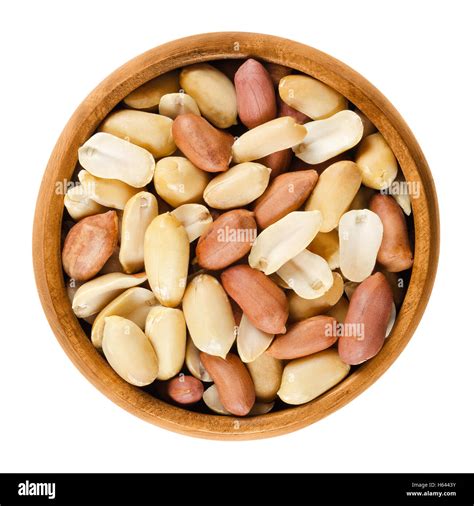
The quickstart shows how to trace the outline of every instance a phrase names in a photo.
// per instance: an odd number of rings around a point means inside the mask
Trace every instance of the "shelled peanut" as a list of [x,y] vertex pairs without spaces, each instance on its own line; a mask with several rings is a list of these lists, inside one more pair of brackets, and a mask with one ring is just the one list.
[[[254,416],[313,400],[344,379],[351,368],[377,355],[389,334],[405,292],[406,272],[414,263],[406,216],[411,210],[409,197],[390,196],[387,190],[403,181],[395,155],[377,128],[339,92],[313,77],[296,73],[285,67],[249,59],[227,66],[222,63],[197,63],[155,78],[129,94],[80,148],[78,181],[65,194],[64,205],[75,223],[65,236],[62,259],[73,311],[89,330],[92,343],[121,378],[138,387],[153,385],[150,390],[167,402],[229,416]],[[234,138],[236,124],[242,133]]]

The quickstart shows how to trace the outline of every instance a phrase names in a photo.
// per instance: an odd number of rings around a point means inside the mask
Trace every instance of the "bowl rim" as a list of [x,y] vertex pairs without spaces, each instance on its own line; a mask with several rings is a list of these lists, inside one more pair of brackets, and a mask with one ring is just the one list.
[[[330,414],[354,399],[379,378],[397,358],[412,337],[426,307],[435,279],[439,254],[439,214],[435,186],[426,160],[413,134],[394,106],[367,80],[342,62],[312,47],[277,36],[246,32],[213,32],[181,38],[153,48],[127,62],[104,79],[81,103],[68,121],[53,150],[43,177],[37,200],[33,231],[33,262],[38,291],[45,314],[58,341],[72,362],[90,382],[111,400],[131,413],[151,423],[179,433],[210,439],[231,440],[256,439],[284,434],[306,426]],[[194,63],[214,60],[241,59],[248,57],[284,65],[313,76],[342,93],[371,120],[390,145],[407,180],[420,183],[420,197],[412,200],[415,236],[414,264],[408,289],[393,329],[381,352],[323,395],[308,403],[276,412],[249,418],[228,417],[198,413],[170,405],[127,383],[116,375],[92,345],[71,309],[63,279],[60,250],[61,225],[63,212],[63,194],[57,192],[57,183],[70,178],[77,163],[77,149],[96,128],[100,122],[129,92],[151,79],[170,70]]]

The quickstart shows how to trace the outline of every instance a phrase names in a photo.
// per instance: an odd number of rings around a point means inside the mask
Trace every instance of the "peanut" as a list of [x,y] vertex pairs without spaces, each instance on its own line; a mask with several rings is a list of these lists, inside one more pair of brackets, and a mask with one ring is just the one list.
[[183,204],[172,211],[171,214],[173,215],[181,222],[185,229],[190,243],[202,235],[212,224],[213,220],[211,214],[207,208],[200,204]]
[[192,339],[188,339],[186,348],[185,361],[187,367],[193,376],[201,381],[206,382],[212,382],[212,379],[209,374],[204,367],[200,359],[200,352],[198,348],[193,343]]
[[301,143],[292,148],[296,156],[305,162],[311,164],[317,164],[325,161],[350,149],[359,143],[362,137],[363,131],[363,125],[359,116],[355,113],[349,110],[343,110],[326,119],[313,121],[305,124],[307,134]]
[[356,210],[345,213],[341,218],[339,224],[340,256],[340,266],[342,274],[349,280],[358,282],[362,281],[372,273],[380,246],[382,241],[383,231],[383,225],[378,215],[367,209],[356,211]]
[[86,217],[105,212],[106,208],[93,200],[87,195],[81,183],[69,189],[66,194],[64,200],[64,204],[70,216],[76,221],[78,221]]
[[339,267],[339,238],[337,229],[327,233],[319,232],[308,246],[308,250],[324,258],[327,262],[331,270],[333,270]]
[[242,362],[236,355],[229,353],[226,358],[217,357],[206,353],[201,353],[201,359],[204,365],[213,379],[217,389],[219,397],[225,409],[231,413],[238,416],[244,416],[248,414],[255,402],[255,390],[252,380],[248,371]]
[[288,105],[287,103],[282,100],[279,95],[277,99],[278,107],[278,117],[289,116],[295,119],[296,122],[300,124],[304,124],[313,120],[305,114]]
[[257,227],[252,212],[242,209],[238,209],[222,214],[205,232],[199,239],[196,249],[196,255],[199,265],[206,269],[215,270],[223,269],[243,257],[250,251],[252,243],[255,240]]
[[215,277],[205,274],[199,274],[191,280],[186,290],[183,300],[183,311],[189,332],[195,346],[200,350],[224,358],[227,354],[235,341],[235,323],[230,303],[225,291]]
[[232,147],[234,140],[231,135],[215,128],[203,118],[194,114],[181,114],[173,121],[172,133],[177,146],[190,161],[199,168],[208,172],[222,172],[228,169],[232,154]]
[[[78,155],[81,166],[94,176],[104,179],[112,179],[121,181],[135,188],[141,188],[147,185],[153,177],[155,164],[153,156],[150,152],[138,146],[109,133],[102,132],[98,132],[91,137],[84,145],[79,148]],[[139,114],[146,114],[135,111]]]
[[211,65],[205,63],[201,63],[186,67],[181,71],[180,78],[180,85],[188,94],[194,98],[202,115],[214,125],[219,128],[227,128],[237,123],[237,100],[234,85],[226,75]]
[[167,382],[167,393],[172,400],[179,404],[184,405],[194,404],[201,400],[204,390],[202,382],[192,376],[181,375]]
[[289,169],[293,156],[292,148],[288,148],[283,150],[277,151],[255,161],[271,169],[270,178],[274,178],[280,174],[280,173],[285,172]]
[[146,277],[145,273],[133,275],[128,275],[117,272],[100,276],[89,281],[81,285],[76,292],[72,301],[72,308],[77,317],[85,318],[97,314],[110,302],[127,289],[141,284],[146,281]]
[[225,290],[237,303],[248,318],[255,327],[269,334],[285,333],[285,323],[288,317],[288,304],[284,292],[272,281],[261,272],[246,265],[236,265],[225,270],[221,275],[221,279]]
[[330,268],[325,259],[305,249],[304,249],[276,271],[279,277],[285,281],[291,289],[301,297],[307,299],[315,299],[320,297],[332,287],[333,281],[333,276]]
[[306,200],[315,186],[319,175],[315,171],[309,170],[304,171],[297,171],[277,176],[265,191],[261,197],[256,201],[254,209],[256,220],[260,228],[265,228],[271,225],[291,212],[299,209]]
[[404,177],[398,172],[396,177],[389,188],[388,192],[395,200],[402,209],[406,216],[411,216],[411,206],[410,195],[408,191],[400,190],[402,184],[406,184]]
[[257,400],[261,402],[270,402],[274,400],[280,387],[283,370],[283,365],[282,361],[275,358],[265,352],[253,361],[247,364],[246,364],[253,381]]
[[253,161],[274,153],[300,144],[306,136],[307,132],[305,127],[296,123],[294,119],[290,117],[281,117],[262,124],[248,131],[239,137],[234,143],[232,147],[232,155],[235,163],[239,163]]
[[[223,415],[231,416],[233,414],[226,409],[220,400],[219,395],[217,388],[215,384],[213,384],[204,392],[203,399],[208,408],[218,414]],[[255,402],[253,406],[249,412],[248,412],[247,416],[255,416],[265,414],[269,412],[274,406],[274,402],[270,402],[266,403],[262,402]]]
[[161,75],[147,82],[133,91],[124,99],[124,103],[128,106],[134,109],[138,109],[148,111],[157,111],[161,99],[164,95],[179,91],[179,73],[174,70]]
[[110,316],[105,319],[104,334],[102,348],[105,356],[107,360],[116,373],[126,381],[137,386],[144,386],[152,383],[156,378],[158,371],[158,361],[156,355],[150,342],[143,332],[134,322],[118,316]]
[[110,316],[121,316],[132,321],[143,330],[145,329],[145,324],[147,316],[150,310],[157,302],[153,294],[150,290],[139,287],[134,287],[127,290],[111,301],[108,305],[103,308],[94,321],[91,333],[91,339],[94,346],[99,349],[102,347],[103,333],[104,331],[105,319]]
[[410,245],[405,217],[403,211],[391,196],[378,194],[371,199],[370,205],[370,209],[378,215],[382,222],[383,226],[383,237],[377,257],[377,261],[390,272],[399,272],[411,268],[413,264],[413,256]]
[[189,253],[190,248],[187,234],[183,226],[176,217],[168,213],[155,217],[146,230],[144,241],[144,260],[145,268],[151,288],[161,304],[168,307],[176,307],[181,302],[186,286],[186,280],[188,271]]
[[208,387],[205,391],[203,395],[203,400],[207,407],[212,411],[220,415],[228,415],[226,416],[232,415],[224,406],[220,400],[216,385],[212,383],[212,385]]
[[158,358],[158,366],[157,379],[162,380],[167,380],[178,374],[184,364],[186,345],[186,325],[183,313],[180,309],[157,306],[151,309],[148,314],[145,325],[145,334],[149,339],[153,347]]
[[171,132],[172,120],[164,115],[132,110],[119,110],[109,115],[99,127],[99,131],[108,133],[141,147],[148,151],[156,158],[167,156],[174,152],[176,148]]
[[118,220],[117,215],[113,210],[108,212],[84,218],[72,227],[66,237],[63,248],[62,257],[63,268],[70,277],[80,281],[87,281],[97,274],[101,269],[113,252],[118,240]]
[[318,232],[322,221],[322,217],[320,211],[293,211],[268,227],[258,235],[249,255],[249,263],[251,267],[258,269],[268,275],[276,271],[284,264],[290,260],[308,246]]
[[275,118],[277,112],[274,86],[271,78],[268,72],[263,65],[250,57],[245,63],[240,66],[235,75],[234,80],[237,97],[237,104],[238,114],[241,121],[247,128],[251,129]]
[[103,206],[120,210],[124,209],[126,204],[133,196],[142,190],[139,188],[135,188],[126,184],[121,181],[113,179],[105,179],[93,176],[85,170],[81,170],[78,175],[79,180],[86,196],[92,200]]
[[237,348],[239,356],[244,363],[250,363],[257,359],[270,345],[275,335],[266,333],[254,327],[245,314],[243,314],[241,320],[238,331],[237,340]]
[[201,114],[199,109],[195,101],[191,96],[184,93],[172,93],[161,96],[159,106],[159,110],[160,114],[172,119],[174,119],[181,114],[191,113],[200,116]]
[[364,280],[357,288],[350,299],[349,307],[344,324],[344,334],[339,338],[338,351],[341,358],[346,364],[357,365],[373,357],[379,352],[383,345],[392,310],[393,298],[390,286],[382,273],[378,272]]
[[202,200],[203,192],[210,180],[209,174],[195,166],[192,162],[183,157],[174,156],[163,158],[157,162],[153,179],[155,190],[160,197],[173,207],[177,207],[183,204],[194,203],[198,203]]
[[335,332],[337,322],[335,318],[328,316],[315,316],[296,323],[289,328],[286,334],[276,336],[266,353],[273,357],[286,360],[303,357],[326,349],[332,346],[337,340],[337,332]]
[[299,405],[310,401],[321,395],[338,383],[349,373],[350,367],[340,359],[336,350],[332,349],[328,349],[312,355],[290,361],[284,368],[281,386],[278,392],[278,396],[285,402],[292,405]]
[[263,165],[253,162],[247,162],[236,165],[225,172],[213,178],[204,190],[203,198],[208,205],[216,209],[228,209],[245,206],[259,197],[264,192],[268,185],[271,170]]
[[134,273],[144,268],[144,244],[145,232],[149,225],[158,214],[158,204],[156,198],[153,194],[146,192],[140,192],[132,197],[125,206],[122,221],[122,229],[119,259],[125,273]]
[[289,311],[290,317],[293,321],[297,321],[324,313],[338,303],[344,292],[344,283],[340,274],[336,272],[333,272],[333,282],[331,288],[320,297],[313,299],[304,299],[294,292],[290,293],[288,298],[289,302]]
[[362,173],[362,182],[364,185],[377,190],[388,188],[396,178],[398,170],[398,166],[396,158],[388,144],[381,134],[377,132],[364,138],[357,149],[355,160]]
[[330,87],[320,81],[308,76],[300,75],[290,75],[281,79],[279,86],[279,93],[282,100],[290,106],[315,120],[323,119],[332,116],[343,109],[347,109],[347,99]]
[[306,203],[305,211],[320,210],[323,219],[320,231],[324,233],[329,232],[338,226],[340,218],[344,212],[346,212],[354,198],[361,184],[361,177],[360,172],[356,164],[350,161],[340,161],[328,167],[321,175],[311,195]]

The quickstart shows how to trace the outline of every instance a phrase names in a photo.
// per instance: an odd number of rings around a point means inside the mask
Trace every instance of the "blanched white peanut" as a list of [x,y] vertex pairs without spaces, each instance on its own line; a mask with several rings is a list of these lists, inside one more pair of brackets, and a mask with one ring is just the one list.
[[355,163],[350,161],[341,161],[333,164],[323,171],[319,178],[315,188],[306,203],[305,210],[317,210],[321,211],[323,219],[321,227],[321,232],[325,233],[329,232],[338,226],[339,220],[343,213],[348,209],[356,194],[361,184],[361,178],[360,171]]
[[329,309],[338,303],[344,292],[344,283],[340,274],[336,272],[333,272],[333,282],[331,288],[320,297],[313,299],[304,299],[294,292],[290,292],[289,297],[289,310],[290,318],[294,321],[298,321],[318,315],[326,313]]
[[103,179],[92,175],[85,170],[81,170],[78,175],[79,180],[87,197],[101,205],[106,207],[123,210],[129,199],[141,191],[141,189],[130,186],[118,180],[112,179]]
[[361,282],[371,274],[374,267],[379,249],[382,241],[383,231],[383,225],[378,215],[367,209],[349,211],[342,216],[339,225],[340,255],[340,266],[342,274],[348,279],[352,281]]
[[150,384],[156,379],[158,371],[158,361],[154,350],[149,340],[138,326],[134,322],[119,316],[110,316],[105,319],[103,346],[103,351],[107,360],[116,373],[122,377],[127,382],[137,386],[144,386]]
[[282,100],[291,107],[303,113],[314,120],[322,119],[329,117],[342,110],[347,109],[348,103],[345,97],[330,87],[320,81],[305,75],[289,75],[282,78],[279,83],[279,93]]
[[212,216],[209,211],[204,205],[198,204],[183,204],[172,211],[171,214],[173,215],[181,222],[185,229],[190,243],[192,242],[202,235],[213,222]]
[[170,155],[177,149],[171,132],[172,120],[165,116],[141,111],[131,110],[120,110],[110,114],[99,127],[99,131],[108,133],[130,142],[147,150],[156,158]]
[[144,241],[146,229],[153,220],[158,214],[158,203],[156,197],[152,194],[148,192],[140,192],[131,198],[127,203],[125,207],[122,219],[122,229],[119,259],[123,268],[126,273],[132,273],[143,269],[144,265]]
[[332,230],[331,232],[325,233],[319,232],[308,246],[308,250],[324,258],[327,262],[331,270],[333,270],[339,267],[339,239],[337,230]]
[[274,400],[280,387],[283,370],[283,362],[280,360],[273,357],[266,353],[264,353],[253,361],[247,364],[247,366],[253,381],[257,400],[263,402],[269,402]]
[[180,84],[187,94],[194,98],[202,115],[217,127],[222,129],[227,128],[237,123],[237,102],[235,89],[233,83],[225,74],[216,68],[206,63],[199,63],[184,68],[181,72],[180,77]]
[[394,326],[396,319],[397,314],[395,302],[392,302],[392,307],[389,321],[388,323],[385,337],[387,338],[390,334]]
[[78,153],[79,162],[88,172],[97,177],[105,179],[110,179],[119,180],[135,188],[141,188],[147,185],[153,177],[155,165],[153,155],[148,151],[128,141],[105,132],[98,132],[91,137],[88,141],[79,148]]
[[225,408],[220,400],[216,385],[214,384],[205,390],[203,396],[203,400],[207,407],[212,411],[218,414],[223,415],[227,415],[232,416],[232,414]]
[[349,372],[350,366],[344,363],[340,358],[337,351],[333,349],[328,349],[318,353],[294,360],[290,361],[284,368],[281,386],[278,392],[278,396],[287,404],[298,405],[311,401],[331,388],[342,380]]
[[147,82],[133,91],[124,99],[124,103],[128,106],[134,109],[157,111],[162,96],[171,93],[178,92],[179,88],[179,71],[173,70],[157,77]]
[[218,280],[208,274],[200,274],[191,280],[186,290],[183,300],[183,311],[190,335],[196,347],[203,352],[225,358],[231,347],[236,337],[234,315],[228,297]]
[[237,347],[240,358],[245,363],[253,362],[256,359],[269,347],[275,335],[266,333],[256,328],[248,319],[245,314],[243,314],[241,320],[238,331],[237,340]]
[[189,95],[185,93],[172,93],[162,96],[159,105],[159,113],[172,119],[175,119],[178,115],[190,113],[200,116],[201,114],[195,100]]
[[170,379],[179,373],[184,363],[186,346],[186,326],[183,313],[180,309],[157,306],[151,309],[147,317],[145,327],[145,335],[149,338],[158,358],[158,367],[157,380],[163,380]]
[[402,209],[406,216],[411,216],[411,204],[409,191],[403,187],[407,185],[407,184],[403,176],[398,173],[396,178],[392,183],[387,191],[387,193],[391,195]]
[[361,171],[362,177],[362,182],[364,185],[377,190],[388,188],[396,178],[398,170],[398,166],[396,158],[391,149],[381,134],[377,132],[364,138],[357,150],[355,160]]
[[177,207],[186,203],[194,203],[202,200],[203,192],[210,180],[209,174],[193,165],[187,158],[175,156],[163,158],[157,162],[154,175],[154,184],[157,194],[173,207]]
[[105,318],[109,316],[121,316],[132,321],[144,330],[147,316],[150,310],[157,302],[152,292],[147,289],[139,287],[134,287],[127,290],[114,299],[106,306],[105,306],[97,316],[92,327],[91,336],[92,343],[95,347],[100,349],[102,345]]
[[204,382],[213,382],[211,377],[205,368],[200,359],[200,353],[199,349],[195,345],[190,337],[187,341],[185,360],[186,365],[189,370],[194,377]]
[[258,235],[249,255],[249,263],[251,267],[261,270],[268,275],[274,273],[284,264],[290,260],[308,246],[318,232],[322,221],[322,217],[319,211],[295,211],[290,213],[265,229]]
[[279,268],[276,272],[288,285],[292,289],[301,297],[305,299],[314,299],[320,297],[332,287],[333,281],[333,276],[330,268],[325,259],[320,256],[313,253],[305,249]]
[[76,221],[91,215],[103,213],[106,211],[106,208],[93,200],[87,195],[82,185],[80,184],[69,189],[64,198],[64,204],[71,217]]
[[97,277],[81,285],[75,294],[72,303],[72,308],[77,317],[84,318],[96,314],[100,311],[110,302],[127,289],[142,284],[146,279],[145,273],[131,275],[115,272]]
[[275,119],[258,126],[246,132],[235,141],[232,148],[232,154],[234,162],[238,163],[257,160],[273,153],[287,149],[300,144],[305,139],[307,132],[305,126],[299,124],[291,117],[286,116]]
[[144,260],[145,268],[151,288],[161,304],[168,307],[176,307],[181,302],[186,286],[186,280],[188,271],[189,253],[189,242],[187,234],[181,222],[174,216],[169,213],[165,213],[156,217],[150,224],[145,232],[144,249]]
[[298,158],[309,164],[317,164],[325,161],[350,149],[354,146],[361,140],[363,132],[363,126],[360,117],[352,111],[348,110],[343,110],[326,119],[310,122],[305,124],[308,133],[302,142],[292,149]]
[[210,206],[216,209],[228,209],[245,206],[259,197],[264,192],[268,185],[270,177],[271,169],[261,164],[253,162],[247,162],[236,165],[225,172],[214,177],[205,188],[203,196],[206,203]]
[[[67,281],[66,286],[66,290],[68,298],[72,306],[73,299],[78,289],[82,286],[83,282],[80,282],[70,277]],[[85,318],[83,319],[88,322],[91,326],[93,324],[95,319],[97,315],[93,315]]]

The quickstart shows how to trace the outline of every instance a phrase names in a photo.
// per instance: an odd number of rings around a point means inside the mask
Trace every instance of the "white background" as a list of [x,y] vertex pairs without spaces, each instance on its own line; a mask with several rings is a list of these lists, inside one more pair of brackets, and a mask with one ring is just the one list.
[[[474,471],[473,414],[473,377],[474,333],[472,327],[474,168],[472,150],[474,142],[473,15],[470,2],[400,1],[238,1],[196,0],[188,2],[83,0],[72,2],[4,2],[0,22],[0,119],[1,293],[0,388],[0,471],[155,472],[168,471],[331,472]],[[301,431],[274,439],[237,443],[205,441],[178,435],[147,424],[113,404],[84,379],[62,351],[46,321],[35,288],[31,257],[31,236],[34,207],[42,174],[55,141],[72,112],[94,86],[121,64],[145,50],[175,38],[196,33],[226,30],[254,31],[287,37],[313,46],[337,57],[364,75],[390,99],[411,126],[427,158],[437,185],[442,223],[442,248],[436,285],[427,310],[414,338],[390,370],[364,394],[331,416]]]

